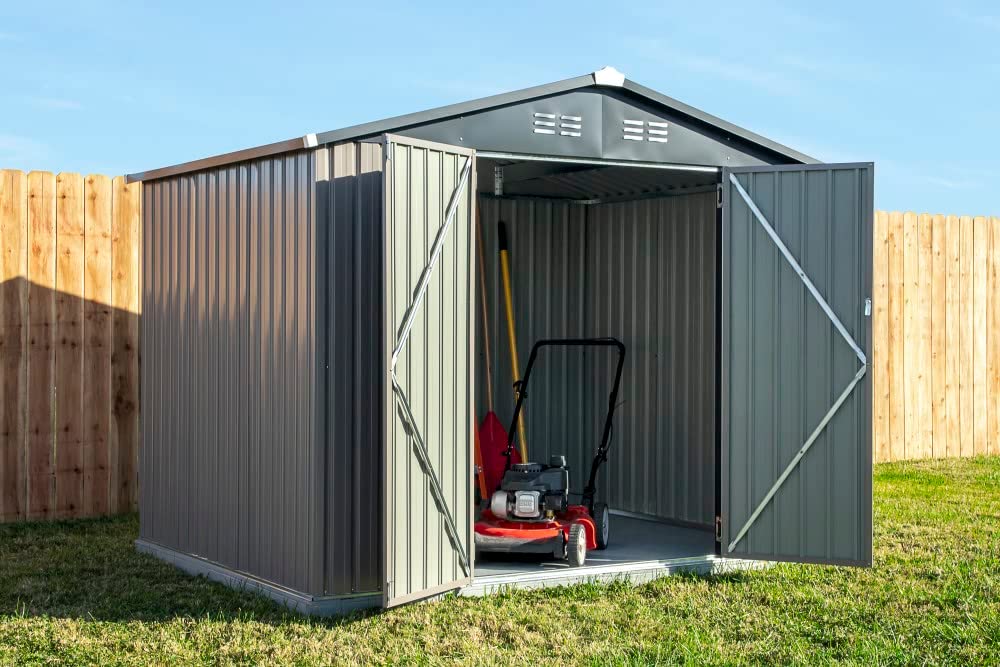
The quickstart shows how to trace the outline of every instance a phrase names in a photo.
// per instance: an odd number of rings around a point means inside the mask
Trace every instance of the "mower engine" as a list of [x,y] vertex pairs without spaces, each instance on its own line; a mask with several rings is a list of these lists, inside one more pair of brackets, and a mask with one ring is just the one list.
[[494,493],[491,499],[490,510],[497,518],[518,521],[547,521],[552,519],[557,512],[565,512],[568,506],[569,486],[569,474],[564,456],[553,456],[547,466],[536,463],[526,463],[512,464],[503,477],[499,490]]

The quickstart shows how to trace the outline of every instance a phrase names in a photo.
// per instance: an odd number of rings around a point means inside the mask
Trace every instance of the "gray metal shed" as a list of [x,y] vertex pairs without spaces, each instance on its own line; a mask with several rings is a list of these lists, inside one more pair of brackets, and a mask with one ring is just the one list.
[[[866,565],[871,563],[871,319],[873,164],[826,164],[629,81],[607,68],[575,79],[132,175],[144,183],[140,548],[194,572],[260,591],[312,614],[394,605],[451,590],[480,594],[501,587],[623,577],[638,581],[680,569],[716,570],[751,559]],[[616,545],[585,567],[477,559],[473,551],[473,423],[485,410],[484,342],[493,342],[497,410],[505,420],[512,413],[509,360],[501,338],[494,224],[502,218],[510,228],[522,359],[536,338],[616,335],[629,347],[614,447],[599,490],[615,511]],[[562,352],[539,369],[527,413],[532,458],[563,452],[578,471],[592,453],[610,360]],[[490,332],[480,323],[474,227],[478,210],[484,235]]]

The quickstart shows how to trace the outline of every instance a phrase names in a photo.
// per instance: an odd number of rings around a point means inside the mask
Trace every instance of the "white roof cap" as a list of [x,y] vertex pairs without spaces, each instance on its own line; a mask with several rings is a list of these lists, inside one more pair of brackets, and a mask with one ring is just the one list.
[[601,69],[594,72],[593,75],[595,84],[605,86],[622,87],[625,80],[625,75],[614,68],[609,66],[606,66]]

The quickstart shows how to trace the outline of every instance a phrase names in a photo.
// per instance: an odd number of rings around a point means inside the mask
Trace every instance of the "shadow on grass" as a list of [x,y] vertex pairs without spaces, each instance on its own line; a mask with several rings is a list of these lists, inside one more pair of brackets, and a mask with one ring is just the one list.
[[[203,618],[217,621],[250,620],[272,624],[307,623],[332,628],[384,613],[381,609],[362,610],[345,616],[323,618],[303,616],[253,591],[240,591],[202,577],[192,576],[151,556],[137,552],[133,544],[138,535],[138,516],[130,515],[120,517],[43,523],[20,523],[0,525],[0,591],[0,616],[50,617],[102,621],[164,621],[179,618]],[[591,584],[548,591],[518,591],[497,596],[496,600],[512,597],[531,599],[539,596],[584,599],[603,596],[626,584]],[[680,579],[732,584],[752,575],[738,571],[715,576],[687,573],[676,575]]]
[[135,550],[134,541],[138,535],[138,516],[128,515],[122,517],[37,523],[17,523],[0,525],[0,617],[47,617],[102,621],[163,621],[179,618],[206,618],[216,621],[250,620],[278,625],[294,622],[333,626],[346,624],[381,613],[379,609],[356,612],[343,617],[313,618],[298,614],[255,592],[235,590],[206,578],[191,576],[170,565]]

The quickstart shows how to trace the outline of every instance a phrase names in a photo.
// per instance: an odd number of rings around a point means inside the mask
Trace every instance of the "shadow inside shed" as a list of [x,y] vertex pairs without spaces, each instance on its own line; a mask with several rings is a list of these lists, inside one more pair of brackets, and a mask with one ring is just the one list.
[[[516,326],[522,366],[534,341],[547,338],[615,337],[625,343],[627,351],[609,458],[599,476],[597,500],[612,507],[611,544],[606,552],[591,551],[575,577],[593,578],[595,565],[622,575],[632,565],[656,571],[684,561],[690,567],[711,568],[716,552],[714,533],[716,475],[717,169],[701,167],[645,167],[511,158],[479,157],[477,178],[486,281],[487,321],[496,412],[506,421],[513,413],[512,374],[498,258],[497,225],[502,220],[508,228]],[[539,354],[525,406],[529,460],[547,463],[551,455],[565,455],[570,469],[571,502],[578,502],[600,437],[615,368],[615,354],[608,349],[546,348]],[[474,592],[501,584],[518,585],[526,579],[563,583],[574,576],[565,562],[528,557],[510,558],[485,553],[477,557]],[[486,345],[480,302],[476,334],[477,416],[488,412]]]

